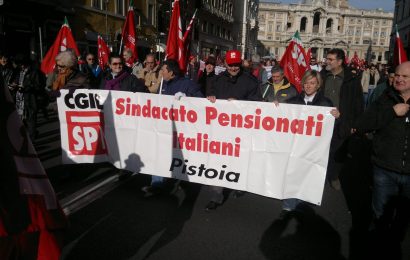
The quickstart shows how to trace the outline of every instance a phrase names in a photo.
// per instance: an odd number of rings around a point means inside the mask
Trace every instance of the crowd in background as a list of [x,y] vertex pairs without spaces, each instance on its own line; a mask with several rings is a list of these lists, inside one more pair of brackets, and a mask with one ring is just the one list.
[[[57,55],[54,73],[45,76],[39,69],[39,65],[20,54],[12,58],[0,53],[0,71],[5,84],[12,94],[19,115],[25,124],[31,139],[35,140],[38,133],[36,126],[38,113],[42,113],[47,120],[50,107],[59,95],[61,89],[99,89],[172,95],[178,98],[185,96],[208,98],[213,103],[216,99],[260,101],[272,102],[278,105],[285,103],[336,107],[329,112],[336,118],[335,128],[330,148],[328,171],[328,184],[338,191],[346,185],[339,174],[345,169],[346,161],[369,162],[372,155],[375,175],[380,179],[388,177],[401,179],[388,184],[383,180],[373,180],[365,184],[373,193],[373,203],[363,202],[361,210],[373,208],[375,221],[363,222],[355,222],[356,212],[351,202],[356,199],[345,194],[348,205],[352,211],[353,223],[352,231],[362,235],[373,229],[380,231],[385,242],[387,237],[390,242],[403,239],[397,230],[391,233],[392,221],[397,216],[398,210],[386,217],[385,207],[390,197],[398,195],[404,197],[407,207],[410,196],[410,172],[407,168],[407,149],[409,129],[407,115],[409,108],[408,90],[410,90],[410,65],[406,63],[396,68],[383,64],[345,64],[345,53],[339,49],[330,50],[325,60],[318,63],[314,56],[310,58],[310,68],[302,79],[302,93],[298,92],[296,87],[289,82],[276,59],[263,59],[258,55],[242,60],[240,51],[229,50],[224,58],[212,55],[200,60],[195,56],[191,56],[186,71],[182,71],[176,60],[157,61],[155,54],[149,54],[140,61],[135,59],[127,48],[121,55],[111,54],[106,68],[100,68],[95,54],[87,53],[80,58],[70,51],[64,51]],[[168,180],[153,175],[151,185],[142,188],[146,196],[151,196],[164,192]],[[222,205],[224,200],[223,189],[219,187],[210,187],[213,192],[205,209],[211,211]],[[297,210],[303,202],[296,199],[286,199],[283,204],[283,211],[280,217],[285,218]],[[373,153],[357,155],[357,143],[363,142],[366,146],[373,140]],[[397,158],[385,154],[385,150],[395,154]],[[394,189],[388,189],[385,185],[395,185]],[[407,209],[400,217],[409,215]],[[242,192],[234,192],[235,196],[239,196]],[[394,134],[385,133],[392,130]],[[395,147],[401,152],[393,151]]]

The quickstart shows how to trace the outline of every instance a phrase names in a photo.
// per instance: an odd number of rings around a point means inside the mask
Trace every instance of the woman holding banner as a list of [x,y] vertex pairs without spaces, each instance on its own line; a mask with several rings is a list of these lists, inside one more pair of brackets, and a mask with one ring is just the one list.
[[[322,91],[320,91],[320,87],[322,83],[322,80],[319,72],[314,70],[309,70],[305,72],[302,78],[301,83],[303,91],[296,96],[287,100],[286,103],[291,104],[309,105],[316,106],[320,106],[333,107],[332,101],[326,97],[324,95]],[[282,211],[280,215],[281,220],[288,217],[290,212],[297,210],[302,202],[301,200],[295,198],[283,199]],[[336,119],[340,117],[340,113],[337,108],[333,108],[330,112]]]

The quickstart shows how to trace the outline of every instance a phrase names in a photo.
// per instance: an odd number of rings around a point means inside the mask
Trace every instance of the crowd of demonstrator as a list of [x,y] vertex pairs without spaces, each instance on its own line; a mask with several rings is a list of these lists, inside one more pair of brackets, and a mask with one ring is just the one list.
[[[37,137],[37,115],[40,111],[47,119],[48,113],[47,106],[59,96],[60,89],[75,89],[79,88],[152,93],[181,97],[185,96],[206,98],[212,103],[218,99],[274,102],[277,107],[282,103],[331,107],[329,111],[336,119],[330,150],[327,176],[328,184],[336,190],[343,190],[352,218],[352,252],[351,258],[366,259],[371,255],[375,258],[388,254],[390,260],[401,256],[397,247],[403,239],[409,219],[410,200],[410,117],[409,113],[410,95],[410,62],[405,62],[395,68],[378,64],[370,64],[359,67],[354,64],[345,64],[345,52],[340,49],[330,49],[323,62],[318,63],[314,57],[310,59],[310,68],[302,78],[302,93],[298,92],[286,77],[278,62],[272,59],[264,60],[255,54],[248,60],[243,60],[240,51],[228,50],[224,59],[211,55],[200,61],[194,56],[190,57],[186,73],[182,73],[176,60],[158,62],[154,54],[148,54],[142,63],[133,59],[131,51],[125,49],[122,55],[111,55],[106,68],[99,68],[95,55],[91,53],[84,55],[85,61],[79,63],[78,59],[70,50],[57,54],[55,71],[51,75],[44,76],[35,64],[19,54],[11,60],[4,54],[0,54],[0,72],[14,99],[18,113],[25,124],[33,141]],[[154,175],[150,186],[142,187],[146,197],[167,193],[173,181]],[[304,214],[302,206],[307,203],[295,198],[283,200],[283,210],[279,218],[288,218],[295,214]],[[211,187],[211,196],[205,209],[212,212],[224,203],[223,187]],[[244,193],[236,190],[232,196],[239,196]],[[368,194],[371,199],[366,200]]]

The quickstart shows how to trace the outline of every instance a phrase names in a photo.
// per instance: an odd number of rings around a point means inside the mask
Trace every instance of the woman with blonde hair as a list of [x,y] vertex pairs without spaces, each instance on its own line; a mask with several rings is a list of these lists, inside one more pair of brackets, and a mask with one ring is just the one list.
[[[287,100],[286,103],[291,104],[307,105],[318,106],[333,107],[332,101],[326,97],[324,95],[320,88],[322,84],[322,79],[319,71],[312,70],[307,70],[301,80],[302,92],[296,96]],[[302,202],[301,200],[295,198],[283,199],[282,210],[279,218],[286,218],[290,212],[297,210]],[[333,108],[330,112],[336,119],[340,117],[340,113],[337,108]]]

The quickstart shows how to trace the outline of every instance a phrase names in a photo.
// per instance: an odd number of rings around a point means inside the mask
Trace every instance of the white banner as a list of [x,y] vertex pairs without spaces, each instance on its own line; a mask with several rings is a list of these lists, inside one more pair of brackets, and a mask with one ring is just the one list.
[[217,100],[214,104],[203,98],[184,98],[177,100],[172,96],[100,90],[76,90],[73,94],[63,90],[58,102],[64,163],[87,163],[109,161],[117,167],[152,175],[176,178],[189,181],[241,190],[279,199],[288,198],[297,198],[320,205],[324,186],[330,142],[333,131],[334,117],[329,114],[332,108],[282,104],[277,107],[272,103]]

